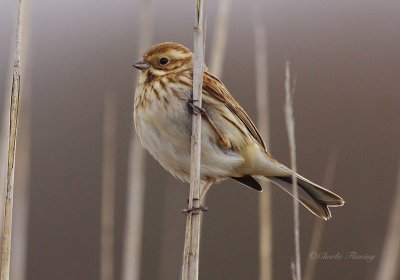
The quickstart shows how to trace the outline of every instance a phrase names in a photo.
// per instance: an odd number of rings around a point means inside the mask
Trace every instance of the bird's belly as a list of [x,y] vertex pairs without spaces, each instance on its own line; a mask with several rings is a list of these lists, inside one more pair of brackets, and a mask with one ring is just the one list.
[[[185,102],[176,100],[175,106],[172,110],[162,107],[158,107],[153,110],[140,110],[135,112],[136,128],[143,147],[168,171],[183,181],[189,182],[190,178],[190,146],[192,121]],[[233,151],[222,150],[216,143],[215,138],[215,134],[210,128],[205,121],[202,122],[201,173],[202,179],[213,178],[218,180],[235,175],[233,170],[243,162],[243,158]],[[180,107],[176,104],[180,102]]]

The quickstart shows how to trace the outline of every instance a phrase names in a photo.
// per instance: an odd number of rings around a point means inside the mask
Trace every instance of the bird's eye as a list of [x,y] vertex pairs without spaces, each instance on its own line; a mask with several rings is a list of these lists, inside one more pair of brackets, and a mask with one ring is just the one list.
[[167,65],[170,61],[168,58],[164,57],[163,57],[159,60],[159,64],[162,66],[163,66]]

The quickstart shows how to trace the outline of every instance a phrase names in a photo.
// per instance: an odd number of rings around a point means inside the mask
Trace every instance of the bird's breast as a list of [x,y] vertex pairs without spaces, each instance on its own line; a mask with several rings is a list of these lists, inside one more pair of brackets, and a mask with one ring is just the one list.
[[[185,181],[189,181],[190,153],[192,122],[192,116],[189,112],[188,103],[190,97],[191,89],[189,82],[185,81],[180,81],[177,83],[171,83],[164,85],[164,82],[155,82],[151,85],[144,83],[139,83],[136,92],[134,113],[135,127],[143,147],[167,170],[177,177]],[[219,178],[232,176],[234,170],[243,163],[243,157],[235,151],[221,147],[215,130],[208,121],[203,121],[202,126],[202,149],[202,162],[201,173],[203,178]],[[223,134],[230,137],[234,130],[230,126],[222,116],[220,116],[220,111],[215,110],[204,103],[205,108],[209,114],[214,123]],[[236,146],[241,146],[235,141]]]
[[135,95],[134,114],[135,128],[140,139],[142,146],[167,170],[177,177],[186,181],[188,177],[188,171],[190,151],[191,119],[188,111],[187,102],[190,96],[190,92],[186,89],[173,84],[165,85],[161,82],[155,82],[152,86],[139,84]]

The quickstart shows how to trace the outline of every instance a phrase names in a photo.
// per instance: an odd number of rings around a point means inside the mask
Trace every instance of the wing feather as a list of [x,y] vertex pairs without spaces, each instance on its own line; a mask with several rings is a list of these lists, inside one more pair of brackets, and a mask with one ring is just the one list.
[[203,94],[211,95],[223,103],[224,103],[227,108],[243,123],[247,130],[250,134],[260,145],[266,151],[266,146],[259,133],[256,127],[250,118],[245,111],[235,99],[231,95],[222,82],[217,78],[205,70],[203,78]]

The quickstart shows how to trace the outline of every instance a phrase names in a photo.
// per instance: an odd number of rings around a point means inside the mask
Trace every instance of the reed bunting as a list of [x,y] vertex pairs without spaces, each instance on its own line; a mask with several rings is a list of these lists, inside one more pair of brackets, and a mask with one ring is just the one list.
[[[231,178],[259,192],[263,189],[253,176],[268,179],[287,192],[292,195],[292,171],[269,154],[257,129],[245,111],[231,95],[222,82],[208,71],[204,71],[202,94],[202,109],[194,107],[191,101],[193,77],[193,54],[188,48],[176,43],[168,42],[155,45],[145,52],[142,60],[136,62],[133,66],[140,70],[134,101],[134,124],[142,145],[164,168],[176,177],[186,182],[190,181],[190,163],[192,122],[191,120],[193,111],[200,111],[203,117],[201,140],[201,180],[207,185]],[[315,215],[326,220],[331,218],[329,207],[343,206],[344,201],[341,197],[297,174],[299,201]]]

